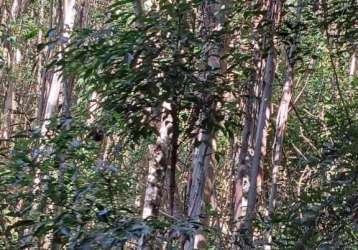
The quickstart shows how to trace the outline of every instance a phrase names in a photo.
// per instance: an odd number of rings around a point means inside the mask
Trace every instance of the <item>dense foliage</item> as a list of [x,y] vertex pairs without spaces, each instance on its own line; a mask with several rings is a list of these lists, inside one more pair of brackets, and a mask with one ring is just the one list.
[[[252,232],[239,231],[240,239],[251,249],[265,249],[268,233],[272,231],[272,249],[356,249],[358,240],[358,78],[355,59],[358,55],[358,2],[351,0],[311,0],[283,1],[279,26],[272,25],[272,20],[261,18],[267,12],[257,3],[225,1],[222,27],[210,25],[205,9],[213,1],[138,1],[144,3],[144,13],[136,13],[136,1],[76,1],[77,17],[69,40],[63,41],[66,32],[61,15],[65,1],[21,1],[19,14],[10,18],[14,1],[0,1],[0,43],[0,101],[1,105],[0,174],[0,249],[136,249],[138,245],[143,249],[182,249],[186,240],[199,232],[205,234],[206,242],[202,249],[245,249],[232,238],[235,234],[233,216],[234,182],[237,165],[236,149],[241,148],[248,110],[246,104],[252,102],[253,129],[258,125],[260,104],[264,92],[257,83],[272,48],[277,56],[270,99],[271,115],[267,128],[267,138],[260,161],[261,170]],[[157,185],[161,192],[159,215],[143,218],[142,213],[151,174],[150,165],[154,157],[151,150],[163,133],[163,114],[167,103],[173,126],[171,130],[171,160],[174,164],[174,182],[169,177],[173,168],[165,169],[164,180]],[[272,216],[268,216],[274,149],[277,116],[289,62],[293,62],[294,79],[293,96],[290,102],[279,176],[275,210]],[[202,130],[214,135],[217,146],[213,154],[213,169],[205,172],[202,181],[211,183],[204,187],[199,221],[188,215],[190,184],[195,177],[192,163]],[[58,72],[61,76],[62,87],[55,114],[47,120],[44,115],[52,81]],[[9,92],[13,93],[12,108],[7,107]],[[81,21],[78,13],[86,13],[86,23]],[[248,162],[252,162],[253,154],[249,149]],[[246,180],[243,193],[251,183]],[[220,59],[212,55],[220,50]],[[175,200],[170,202],[173,191]]]

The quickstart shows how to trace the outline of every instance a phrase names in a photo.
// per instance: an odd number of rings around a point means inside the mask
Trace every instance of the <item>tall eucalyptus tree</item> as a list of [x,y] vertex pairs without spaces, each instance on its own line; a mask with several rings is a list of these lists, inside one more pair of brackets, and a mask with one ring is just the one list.
[[[301,20],[302,4],[303,4],[301,0],[298,0],[296,4],[295,23],[296,31],[293,36],[292,41],[289,47],[285,49],[286,55],[284,55],[286,60],[285,68],[284,81],[283,86],[282,95],[276,118],[276,122],[274,140],[272,154],[272,169],[271,180],[272,178],[271,188],[269,196],[268,213],[268,221],[272,220],[272,216],[274,212],[276,198],[278,185],[278,175],[279,169],[282,164],[283,152],[283,146],[284,136],[287,124],[289,109],[291,103],[293,93],[294,83],[294,68],[297,57],[297,48],[299,44],[299,33],[300,35],[299,27]],[[271,249],[272,239],[272,227],[268,231],[267,244],[264,249]]]
[[[63,52],[69,41],[72,30],[74,26],[76,13],[76,0],[64,0],[60,2],[58,13],[63,14],[58,21],[59,38],[58,39],[59,50]],[[63,77],[62,72],[57,68],[53,74],[52,79],[50,83],[48,96],[46,102],[44,114],[44,120],[41,129],[41,133],[44,134],[47,132],[47,127],[51,118],[56,114],[56,110],[58,106],[59,96],[60,98],[61,87],[66,88],[67,86],[66,81]],[[65,103],[69,98],[65,98]],[[65,106],[69,106],[66,103]],[[59,55],[61,58],[61,53]]]
[[[224,41],[221,39],[224,31],[225,13],[228,7],[226,1],[221,1],[215,2],[208,0],[204,0],[201,5],[199,14],[200,26],[200,36],[203,41],[201,56],[202,68],[199,74],[199,78],[206,87],[200,94],[200,101],[199,126],[194,144],[192,164],[192,170],[190,180],[188,187],[188,202],[187,215],[191,220],[199,222],[202,211],[205,185],[210,173],[209,169],[213,167],[213,154],[215,154],[215,132],[212,116],[213,118],[216,108],[216,101],[213,93],[210,92],[210,86],[219,85],[222,81],[219,76],[224,68],[223,60],[224,46]],[[204,240],[201,235],[195,232],[195,235],[186,240],[184,248],[187,250],[192,249],[198,249]]]
[[250,184],[248,192],[247,209],[245,220],[241,228],[243,230],[247,230],[248,235],[251,239],[252,229],[252,223],[255,216],[255,208],[257,200],[257,184],[260,171],[262,172],[260,164],[266,154],[266,149],[267,131],[269,123],[270,112],[270,102],[272,94],[272,87],[275,75],[277,54],[274,43],[274,38],[281,15],[282,2],[279,0],[267,0],[262,3],[265,10],[265,17],[264,21],[267,22],[267,29],[263,35],[261,49],[265,51],[262,66],[264,68],[263,77],[259,83],[260,93],[260,103],[258,111],[256,130],[255,135],[254,150],[250,167]]

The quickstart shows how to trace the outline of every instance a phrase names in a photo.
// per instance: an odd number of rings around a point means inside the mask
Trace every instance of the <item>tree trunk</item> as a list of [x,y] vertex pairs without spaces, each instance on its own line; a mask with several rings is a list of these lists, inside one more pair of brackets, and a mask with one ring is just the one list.
[[[61,89],[67,91],[67,78],[62,76],[62,72],[56,67],[52,76],[52,80],[50,82],[49,91],[44,109],[44,115],[41,127],[41,134],[44,135],[47,133],[50,120],[58,111],[58,105]],[[59,2],[57,13],[59,16],[58,24],[60,28],[59,33],[59,39],[60,44],[58,44],[59,54],[59,59],[61,59],[63,53],[69,42],[70,34],[73,28],[75,19],[76,10],[75,8],[76,0],[63,0]],[[63,192],[64,184],[64,177],[66,170],[66,159],[67,157],[65,152],[61,152],[56,155],[58,167],[57,178],[57,192],[59,196]],[[52,250],[56,250],[61,248],[61,243],[51,238],[50,235],[45,235],[44,244],[51,247]],[[60,206],[54,207],[55,216],[58,216],[62,210]],[[65,124],[62,129],[68,129],[70,122],[67,117],[64,122]],[[49,58],[51,54],[51,50],[48,51]],[[44,81],[48,78],[45,74]],[[66,106],[69,107],[69,103],[65,103]],[[43,82],[42,89],[44,90],[44,84]],[[54,234],[52,238],[56,238]]]
[[250,170],[250,185],[248,195],[248,201],[246,219],[245,223],[245,227],[250,233],[253,217],[254,217],[257,192],[257,179],[260,169],[260,162],[265,154],[262,147],[263,143],[264,134],[266,133],[267,127],[268,122],[270,114],[270,101],[272,93],[272,85],[274,77],[275,69],[275,63],[274,58],[276,57],[274,49],[270,49],[266,64],[264,80],[263,85],[263,89],[260,106],[257,127],[256,131],[255,146],[254,153]]
[[11,79],[8,83],[6,94],[4,112],[4,117],[5,117],[3,126],[2,131],[2,139],[6,140],[10,139],[12,131],[12,126],[14,121],[14,117],[13,112],[15,109],[16,104],[15,99],[15,82]]
[[[2,125],[1,138],[7,141],[11,136],[13,128],[14,118],[14,112],[13,112],[16,108],[15,96],[16,88],[16,79],[15,74],[17,73],[16,70],[17,65],[21,63],[22,57],[20,49],[15,48],[8,42],[4,47],[4,53],[7,59],[8,73],[8,78],[7,80],[8,84],[6,93],[5,97],[4,118],[4,124]],[[17,16],[18,18],[20,7],[21,9],[21,4],[20,0],[13,0],[11,7],[10,14],[8,22],[16,22]]]
[[[168,190],[169,205],[171,214],[174,214],[175,186],[176,188],[175,177],[175,172],[177,157],[177,143],[179,134],[178,127],[178,122],[175,99],[174,97],[173,99],[162,102],[160,106],[153,109],[153,113],[154,119],[160,118],[155,122],[157,136],[155,144],[149,145],[149,155],[150,155],[147,180],[145,191],[142,218],[146,219],[151,217],[158,218],[162,197],[164,190]],[[144,25],[142,18],[151,8],[158,8],[154,0],[143,1],[139,0],[135,0],[134,5],[134,11],[136,16],[135,29],[142,29]],[[142,238],[139,243],[139,249],[153,249],[153,242],[149,239]],[[166,182],[167,171],[169,171],[169,175]],[[164,188],[167,182],[169,188]],[[154,114],[158,111],[159,114]]]
[[[270,223],[270,227],[266,235],[266,242],[265,249],[270,250],[272,242],[272,226],[271,221],[275,206],[277,193],[278,183],[278,174],[280,166],[281,166],[284,135],[287,123],[290,104],[291,102],[294,83],[294,67],[296,54],[296,50],[298,42],[298,33],[295,33],[294,39],[292,44],[289,49],[289,51],[286,56],[286,67],[285,78],[283,88],[283,92],[280,103],[276,119],[276,129],[274,139],[272,155],[272,181],[270,193],[269,197],[268,214],[268,222]],[[303,3],[299,0],[297,4],[296,18],[297,18],[296,24],[298,25],[300,23],[302,4]]]
[[[209,124],[209,117],[215,110],[216,104],[212,102],[212,98],[210,93],[201,93],[202,104],[200,118],[200,128],[196,137],[194,144],[191,179],[188,188],[188,206],[187,215],[190,220],[200,222],[200,218],[204,196],[205,183],[212,182],[212,180],[206,180],[213,168],[212,158],[215,151],[215,136],[213,132],[210,128],[212,124]],[[225,16],[224,13],[226,7],[223,1],[213,2],[206,0],[201,5],[202,12],[201,15],[201,25],[202,37],[206,42],[203,47],[201,57],[204,65],[206,66],[200,77],[203,82],[207,82],[215,80],[219,83],[220,79],[216,76],[223,70],[222,55],[223,57],[224,42],[219,40],[213,39],[213,35],[223,30]],[[199,230],[194,230],[194,235],[185,240],[184,247],[185,250],[197,249],[201,247],[205,244],[205,239]]]
[[237,245],[240,245],[238,241],[240,240],[239,234],[240,234],[239,230],[242,220],[246,216],[247,194],[247,188],[245,188],[249,182],[249,171],[248,167],[250,159],[249,149],[253,147],[251,142],[253,136],[252,129],[254,125],[253,122],[254,115],[253,114],[253,91],[252,86],[249,86],[248,97],[244,104],[245,111],[243,129],[241,133],[241,136],[240,149],[237,141],[235,147],[235,155],[233,159],[234,163],[234,169],[233,198],[232,231],[232,238],[233,248],[235,249]]
[[[47,131],[47,127],[49,123],[49,119],[51,119],[56,112],[58,102],[62,83],[64,88],[68,85],[63,81],[60,70],[56,69],[51,81],[50,86],[49,94],[47,99],[46,104],[44,115],[44,121],[42,125],[41,132],[44,135]],[[68,43],[70,35],[74,25],[76,11],[75,6],[76,0],[63,0],[63,17],[62,15],[63,22],[60,34],[61,47],[60,50],[63,50]]]
[[[241,132],[241,137],[240,142],[236,142],[237,144],[236,149],[237,151],[233,158],[234,164],[233,174],[234,174],[233,188],[232,213],[232,236],[231,238],[232,248],[235,249],[244,245],[241,229],[243,226],[247,211],[247,201],[250,182],[250,165],[252,158],[255,145],[256,120],[258,115],[259,101],[259,97],[261,93],[260,84],[263,80],[264,69],[265,61],[262,57],[262,53],[259,46],[260,36],[262,32],[259,28],[264,16],[260,15],[254,17],[252,21],[252,42],[253,46],[252,51],[252,67],[253,71],[250,80],[246,84],[246,94],[247,96],[242,106],[244,113],[243,129]],[[265,6],[257,6],[263,10]],[[250,8],[258,8],[253,6]]]
[[[164,187],[164,183],[167,169],[170,168],[171,162],[173,131],[173,127],[172,106],[170,103],[164,102],[161,108],[160,120],[158,130],[159,135],[155,144],[149,145],[149,153],[150,155],[148,172],[143,208],[142,218],[147,219],[152,217],[155,218],[159,216],[159,211]],[[139,249],[153,249],[153,243],[150,239],[142,237],[139,243]]]
[[358,48],[356,49],[355,50],[352,55],[350,66],[349,75],[349,81],[351,82],[355,76],[356,75],[357,59],[358,52]]
[[[38,56],[37,71],[37,87],[36,91],[37,95],[36,116],[36,125],[40,127],[41,123],[43,108],[45,86],[45,82],[43,78],[43,54],[41,51]],[[43,38],[42,27],[44,19],[44,10],[45,4],[44,0],[40,0],[39,13],[38,20],[38,24],[40,28],[39,31],[37,41],[38,44],[41,44]]]
[[146,188],[144,202],[143,212],[142,217],[145,219],[149,217],[155,217],[159,215],[159,209],[164,182],[165,173],[168,168],[170,164],[170,157],[172,145],[171,144],[173,125],[173,118],[171,112],[171,105],[165,102],[162,106],[161,115],[161,120],[159,130],[158,128],[159,135],[157,139],[156,144],[149,146],[149,151],[152,158],[149,163],[149,169]]
[[261,83],[261,98],[259,111],[257,121],[257,125],[255,137],[254,152],[250,168],[250,185],[248,193],[248,200],[246,217],[241,229],[246,231],[247,240],[250,246],[251,243],[252,229],[252,223],[255,216],[255,209],[257,194],[257,186],[258,176],[261,170],[260,167],[261,161],[264,157],[266,153],[266,136],[270,114],[270,101],[272,93],[272,85],[274,80],[276,65],[276,53],[273,42],[274,35],[276,27],[280,18],[281,5],[281,1],[268,0],[265,5],[268,6],[266,19],[270,21],[268,33],[264,35],[263,44],[263,48],[268,50],[266,59],[265,60],[265,67],[263,79]]
[[169,207],[170,215],[172,216],[176,216],[176,212],[177,210],[175,200],[176,186],[176,168],[178,157],[178,150],[179,128],[179,121],[177,115],[177,108],[175,105],[171,105],[173,106],[172,114],[173,120],[173,130],[171,153],[171,159],[169,171]]

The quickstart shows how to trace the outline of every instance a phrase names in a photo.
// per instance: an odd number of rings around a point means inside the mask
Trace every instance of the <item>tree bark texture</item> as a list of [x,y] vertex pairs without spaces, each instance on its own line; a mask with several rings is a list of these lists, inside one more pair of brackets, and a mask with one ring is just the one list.
[[[45,134],[47,131],[47,127],[49,123],[49,119],[51,119],[56,112],[57,107],[60,95],[61,87],[66,88],[68,84],[65,82],[59,69],[56,69],[54,74],[53,74],[47,99],[46,104],[44,115],[44,121],[41,130],[42,134]],[[60,50],[64,50],[69,41],[70,35],[73,28],[75,19],[76,11],[75,7],[76,1],[74,0],[63,0],[63,6],[62,13],[62,21],[63,20],[59,39],[60,43]],[[65,102],[69,99],[65,98]],[[69,106],[69,104],[65,104],[65,106]]]
[[252,223],[255,216],[255,208],[257,196],[257,186],[258,176],[261,170],[260,168],[261,162],[266,153],[265,144],[266,146],[267,131],[270,114],[270,103],[272,92],[272,85],[275,77],[276,61],[276,53],[273,41],[276,28],[280,18],[281,6],[281,0],[269,0],[264,2],[264,4],[267,8],[266,20],[269,21],[267,33],[263,36],[263,49],[267,50],[267,54],[265,58],[263,79],[260,85],[261,98],[257,120],[257,124],[255,137],[254,150],[253,156],[250,168],[250,185],[248,195],[247,211],[245,221],[242,225],[241,229],[246,231],[246,241],[251,242],[252,227]]
[[[216,105],[212,100],[211,93],[202,93],[201,97],[203,105],[199,119],[200,128],[195,139],[193,153],[191,180],[188,187],[188,203],[187,216],[192,221],[199,222],[204,200],[205,183],[213,182],[205,179],[213,172],[213,162],[212,158],[215,152],[215,134],[210,130],[211,124],[208,123],[209,117],[215,110]],[[205,67],[200,76],[202,81],[207,83],[214,80],[219,82],[218,75],[224,67],[222,60],[224,45],[223,41],[218,41],[213,37],[223,31],[225,16],[225,10],[226,6],[224,1],[213,2],[208,0],[204,0],[201,6],[201,11],[200,15],[201,35],[204,41],[201,55],[201,59]],[[198,230],[194,228],[194,235],[185,240],[184,246],[184,250],[197,249],[203,245],[205,240]]]
[[[278,186],[278,176],[279,170],[282,164],[283,152],[282,153],[283,147],[284,136],[286,128],[288,117],[290,104],[292,99],[292,95],[294,84],[294,67],[296,55],[296,51],[298,44],[299,33],[295,33],[293,42],[289,48],[286,57],[286,69],[282,95],[276,119],[275,133],[272,154],[272,161],[271,188],[269,196],[268,213],[268,220],[270,224],[270,228],[268,229],[265,249],[270,250],[272,241],[272,226],[271,221],[272,217],[276,203],[276,199]],[[296,24],[299,25],[301,14],[302,2],[298,0],[297,4],[296,19]]]

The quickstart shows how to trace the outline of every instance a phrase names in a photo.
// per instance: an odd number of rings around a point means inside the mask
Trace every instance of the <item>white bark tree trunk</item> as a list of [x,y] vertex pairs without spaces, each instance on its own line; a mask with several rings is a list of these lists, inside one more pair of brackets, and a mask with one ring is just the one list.
[[171,113],[171,105],[165,102],[162,106],[161,119],[159,130],[159,136],[155,145],[150,145],[149,151],[152,158],[149,163],[149,169],[146,188],[144,202],[143,212],[142,217],[145,219],[154,216],[154,217],[159,215],[159,209],[164,182],[165,173],[168,168],[170,164],[171,143],[172,135],[173,119]]
[[[158,125],[159,136],[158,136],[155,144],[149,145],[149,153],[150,155],[148,171],[143,207],[142,218],[145,219],[152,217],[154,218],[159,216],[160,207],[164,188],[166,173],[170,167],[171,163],[172,142],[173,136],[173,125],[172,108],[171,104],[164,101],[161,107],[160,118]],[[140,241],[138,249],[144,250],[153,249],[151,239],[142,237]]]
[[[252,158],[255,144],[255,135],[259,104],[258,98],[261,90],[259,85],[263,80],[265,60],[262,57],[262,53],[260,49],[259,42],[261,33],[258,29],[264,16],[260,15],[254,17],[252,21],[252,42],[253,46],[252,50],[253,58],[253,73],[249,82],[245,83],[247,87],[246,93],[247,97],[243,104],[244,114],[243,130],[241,132],[240,145],[238,141],[237,144],[241,146],[237,150],[234,160],[234,174],[232,218],[232,249],[236,249],[242,245],[242,238],[240,235],[240,230],[243,226],[247,210],[247,205],[248,191],[250,183],[250,165]],[[261,10],[265,8],[264,6],[260,6]]]
[[[61,86],[63,82],[62,76],[60,70],[56,69],[51,82],[50,87],[49,94],[47,99],[46,104],[44,115],[44,121],[41,128],[41,133],[44,134],[47,132],[47,127],[49,123],[49,119],[51,119],[56,112],[58,102],[60,94]],[[60,41],[61,51],[68,43],[72,29],[73,29],[75,19],[76,11],[75,6],[76,0],[63,0],[63,24],[60,36]],[[64,88],[67,84],[63,84]]]

